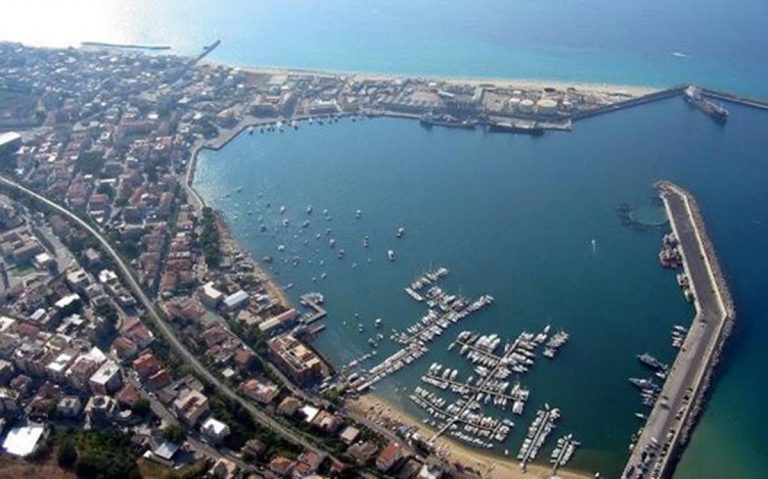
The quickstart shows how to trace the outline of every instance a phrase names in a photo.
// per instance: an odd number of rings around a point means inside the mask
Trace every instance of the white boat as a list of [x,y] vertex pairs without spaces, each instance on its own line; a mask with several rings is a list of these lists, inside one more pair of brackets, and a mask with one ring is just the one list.
[[387,254],[389,261],[394,261],[396,257],[395,256],[395,252],[391,249],[387,251]]
[[403,237],[405,233],[405,228],[403,227],[399,227],[396,233],[396,237],[398,238],[402,238]]
[[382,323],[382,318],[377,318],[374,323],[374,324],[376,328],[380,328]]
[[362,212],[359,208],[355,213],[355,218],[357,219],[361,218],[362,214]]
[[280,206],[279,210],[280,214],[281,214],[285,213],[286,209],[286,206],[282,205],[284,206]]
[[313,209],[312,205],[308,205],[306,210],[307,214],[311,214],[313,210]]

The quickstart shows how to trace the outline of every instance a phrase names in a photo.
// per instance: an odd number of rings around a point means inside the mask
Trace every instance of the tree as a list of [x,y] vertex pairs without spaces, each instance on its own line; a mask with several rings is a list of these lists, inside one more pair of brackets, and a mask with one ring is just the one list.
[[182,427],[178,424],[169,424],[163,431],[163,437],[167,440],[176,443],[182,442],[185,438],[185,433]]
[[67,439],[59,446],[57,458],[59,466],[63,468],[68,469],[72,467],[77,462],[78,456],[77,450],[74,443],[71,439]]
[[135,402],[131,408],[133,413],[139,416],[145,417],[150,413],[151,409],[151,405],[149,400],[145,398],[141,398]]

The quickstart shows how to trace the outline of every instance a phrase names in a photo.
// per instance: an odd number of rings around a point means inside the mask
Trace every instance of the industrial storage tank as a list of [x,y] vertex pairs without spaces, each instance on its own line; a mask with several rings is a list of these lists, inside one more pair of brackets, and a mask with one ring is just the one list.
[[534,108],[534,103],[532,100],[527,99],[523,100],[519,103],[519,110],[524,113],[532,113]]
[[517,110],[519,107],[521,100],[521,99],[516,97],[512,97],[507,100],[507,106],[508,110],[513,111]]
[[557,101],[550,99],[544,98],[539,100],[536,105],[538,114],[543,115],[553,115],[557,113]]

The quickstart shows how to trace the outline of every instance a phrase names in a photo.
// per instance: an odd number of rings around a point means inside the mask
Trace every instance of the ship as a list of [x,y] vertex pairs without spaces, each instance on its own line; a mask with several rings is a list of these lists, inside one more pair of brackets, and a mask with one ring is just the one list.
[[477,120],[471,119],[464,119],[462,120],[447,114],[441,115],[434,115],[429,113],[422,116],[420,120],[421,125],[427,128],[431,128],[433,126],[439,126],[455,128],[474,129],[478,124]]
[[648,353],[645,353],[637,356],[638,361],[647,366],[653,369],[660,371],[667,371],[667,365],[663,364],[657,359],[653,356]]
[[684,100],[696,107],[716,120],[720,122],[725,122],[729,115],[729,111],[721,104],[715,103],[705,98],[702,94],[702,89],[692,85],[685,89],[684,94]]
[[528,125],[523,125],[506,122],[496,122],[492,123],[488,123],[488,132],[500,132],[515,133],[528,134],[534,136],[540,136],[544,134],[544,129],[535,122]]

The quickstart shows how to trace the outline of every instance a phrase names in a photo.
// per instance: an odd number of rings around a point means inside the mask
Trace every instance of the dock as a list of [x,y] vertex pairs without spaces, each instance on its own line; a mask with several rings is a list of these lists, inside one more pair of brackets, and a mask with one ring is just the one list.
[[674,235],[678,243],[684,270],[689,282],[695,308],[695,316],[657,400],[637,441],[634,445],[622,476],[623,479],[670,478],[703,406],[705,392],[710,382],[723,345],[731,330],[735,316],[733,303],[713,247],[707,235],[697,203],[691,194],[673,183],[663,181],[655,184],[666,209]]
[[308,293],[300,296],[300,303],[312,311],[301,317],[301,322],[308,325],[327,316],[327,311],[320,305],[323,301],[323,296],[318,293]]

